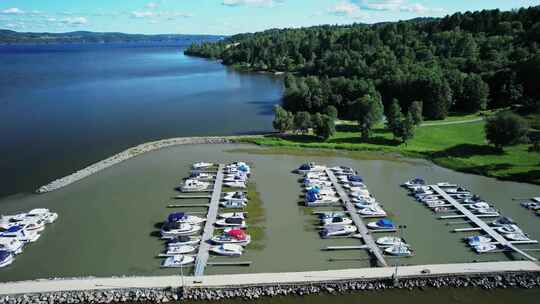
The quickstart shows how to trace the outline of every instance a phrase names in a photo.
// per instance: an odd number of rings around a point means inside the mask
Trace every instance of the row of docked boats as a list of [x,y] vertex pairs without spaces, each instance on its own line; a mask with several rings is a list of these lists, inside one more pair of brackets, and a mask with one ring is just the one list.
[[38,209],[33,209],[28,212],[11,215],[2,215],[0,218],[0,268],[5,267],[13,263],[16,255],[22,253],[25,246],[30,243],[38,240],[41,232],[45,229],[46,225],[54,222],[58,219],[58,214],[44,208],[36,208]]
[[[186,266],[192,264],[196,261],[196,254],[202,241],[200,234],[207,219],[184,212],[170,213],[163,225],[161,231],[161,236],[166,242],[165,250],[158,256],[165,258],[160,267],[171,268]],[[241,256],[245,248],[251,241],[251,237],[246,231],[247,226],[246,221],[247,212],[219,212],[214,223],[221,233],[214,236],[208,241],[211,245],[209,249],[210,253],[223,256]],[[201,162],[193,165],[191,174],[184,182],[185,187],[187,182],[200,184],[199,188],[181,189],[185,192],[208,191],[216,178],[217,171],[214,171],[218,164]],[[235,162],[223,166],[224,177],[223,182],[224,186],[235,188],[246,188],[251,169],[245,162]],[[248,201],[247,193],[242,191],[223,192],[219,203],[220,207],[228,209],[237,209],[246,208]]]
[[[362,178],[355,169],[343,166],[330,167],[330,168],[312,163],[307,163],[302,165],[294,171],[302,175],[301,182],[306,194],[304,200],[305,206],[312,207],[334,205],[342,200],[328,175],[327,170],[330,170],[340,184],[342,188],[346,190],[356,208],[355,212],[364,217],[384,217],[387,215],[381,204],[370,194]],[[321,230],[319,232],[321,238],[344,237],[359,237],[357,227],[347,211],[326,211],[324,212],[317,212]],[[388,236],[379,238],[377,244],[383,247],[384,252],[391,255],[406,256],[413,254],[409,246],[399,238]],[[367,224],[368,229],[375,231],[395,231],[396,227],[394,223],[387,219],[381,219]]]
[[[491,228],[502,236],[511,243],[535,243],[536,241],[530,239],[512,219],[500,215],[499,211],[486,201],[479,196],[473,194],[465,188],[461,186],[447,182],[434,184],[457,202],[468,209],[470,212],[478,217],[496,217],[496,219],[487,223]],[[433,190],[432,186],[427,185],[424,179],[416,177],[401,185],[409,190],[411,195],[415,197],[418,201],[423,202],[428,207],[437,212],[457,212],[453,205]],[[501,244],[488,235],[476,235],[465,238],[465,242],[477,253],[481,253],[496,252]]]

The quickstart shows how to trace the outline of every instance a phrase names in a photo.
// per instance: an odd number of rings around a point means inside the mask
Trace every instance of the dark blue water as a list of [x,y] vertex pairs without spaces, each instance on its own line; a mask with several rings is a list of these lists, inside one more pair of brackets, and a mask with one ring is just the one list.
[[151,44],[71,45],[38,45],[0,46],[0,196],[15,193],[32,191],[38,186],[126,148],[146,141],[178,136],[207,135],[225,135],[267,131],[271,129],[271,106],[279,101],[282,90],[281,80],[267,75],[239,73],[231,70],[214,61],[184,56],[182,50],[186,45],[167,45]]

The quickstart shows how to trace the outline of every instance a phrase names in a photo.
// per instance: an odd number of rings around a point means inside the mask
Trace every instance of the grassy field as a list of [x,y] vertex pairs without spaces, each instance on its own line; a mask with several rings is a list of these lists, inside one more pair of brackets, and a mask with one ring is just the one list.
[[[540,184],[540,153],[528,152],[529,145],[524,144],[505,148],[503,153],[485,143],[484,121],[478,121],[479,116],[468,115],[466,116],[453,116],[444,121],[439,121],[442,125],[432,125],[429,121],[430,125],[421,126],[416,129],[415,137],[409,143],[404,144],[393,138],[392,134],[381,125],[374,130],[369,140],[363,142],[354,123],[340,122],[336,127],[338,131],[333,137],[324,142],[311,135],[298,135],[292,134],[283,136],[271,135],[243,140],[260,145],[287,148],[310,148],[355,151],[364,151],[398,153],[405,156],[426,158],[442,166],[459,171],[473,173],[503,179]],[[454,124],[443,124],[449,122],[468,121],[469,119],[474,121]],[[538,133],[536,129],[532,129],[533,136]],[[350,154],[354,157],[354,152]]]

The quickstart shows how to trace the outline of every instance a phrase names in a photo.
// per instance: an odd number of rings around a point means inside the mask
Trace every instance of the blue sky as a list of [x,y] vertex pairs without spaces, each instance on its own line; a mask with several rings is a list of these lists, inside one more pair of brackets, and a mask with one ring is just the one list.
[[344,24],[356,22],[369,23],[400,20],[428,16],[442,16],[459,11],[493,9],[509,10],[525,6],[540,5],[540,0],[119,0],[97,1],[57,0],[0,0],[0,28],[22,31],[39,31],[60,32],[80,30],[125,32],[132,33],[232,34],[236,33],[258,31],[270,28],[297,27],[321,24]]

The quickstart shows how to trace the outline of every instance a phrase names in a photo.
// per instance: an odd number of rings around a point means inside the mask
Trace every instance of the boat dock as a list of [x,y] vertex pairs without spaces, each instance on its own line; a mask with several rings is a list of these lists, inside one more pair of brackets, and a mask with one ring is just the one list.
[[353,222],[357,228],[362,237],[363,241],[368,248],[369,252],[376,258],[380,266],[389,266],[385,260],[382,252],[371,235],[367,227],[357,212],[348,195],[343,188],[332,171],[330,169],[326,169],[325,171],[341,199],[342,202],[345,208],[348,212]]
[[222,187],[224,176],[223,169],[225,165],[219,164],[214,185],[208,208],[207,220],[205,224],[200,246],[196,257],[194,275],[197,277],[204,275],[204,271],[206,267],[208,262],[210,245],[209,240],[213,237],[214,227],[218,213],[219,206],[219,202],[221,198]]
[[450,196],[437,185],[430,185],[431,188],[441,196],[465,217],[478,227],[470,228],[455,229],[454,231],[467,231],[482,230],[492,238],[498,243],[508,249],[514,252],[518,253],[526,258],[531,261],[538,261],[538,259],[528,254],[522,250],[514,246],[512,242],[509,241],[477,216]]

